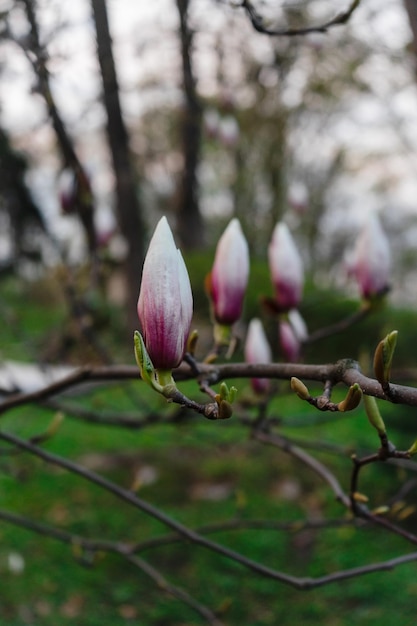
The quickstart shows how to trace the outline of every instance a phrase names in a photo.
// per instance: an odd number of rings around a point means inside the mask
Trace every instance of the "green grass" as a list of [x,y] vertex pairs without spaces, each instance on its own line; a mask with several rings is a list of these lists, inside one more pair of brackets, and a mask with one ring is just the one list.
[[[261,519],[278,522],[292,522],[326,516],[339,517],[345,513],[326,484],[299,462],[278,449],[253,441],[238,419],[250,409],[237,406],[234,418],[217,424],[195,416],[178,425],[153,425],[139,431],[89,424],[67,415],[54,437],[42,444],[44,449],[89,467],[126,489],[136,483],[137,495],[182,523],[194,527],[221,521]],[[140,570],[113,553],[81,554],[77,548],[0,521],[0,626],[112,625],[181,626],[205,623],[191,608],[161,590]],[[183,541],[142,551],[139,555],[172,583],[188,591],[195,599],[219,612],[224,623],[256,626],[305,624],[331,626],[358,624],[365,626],[414,624],[415,588],[415,563],[303,592],[254,573],[206,549]],[[24,453],[8,455],[0,445],[0,508],[78,535],[112,541],[141,542],[169,532],[161,523],[115,498],[101,488]],[[240,530],[215,532],[209,537],[272,568],[298,576],[321,576],[327,573],[395,557],[414,548],[404,540],[376,529],[342,526],[319,531]],[[378,439],[361,408],[342,419],[331,415],[328,420],[293,395],[284,382],[268,413],[283,420],[276,432],[313,446],[324,441],[343,450],[337,454],[325,449],[306,449],[331,468],[347,491],[352,464],[349,453],[365,454],[378,448]],[[45,347],[67,317],[62,306],[45,306],[46,291],[31,297],[31,307],[24,306],[25,290],[13,281],[3,287],[4,306],[16,321],[14,333],[4,325],[0,330],[2,357],[32,359],[26,341],[29,336],[34,350]],[[139,382],[94,387],[85,393],[65,398],[66,402],[103,412],[169,413],[174,408]],[[359,489],[370,497],[369,507],[385,504],[412,475],[400,468],[382,465],[364,468]],[[399,363],[412,364],[411,345],[413,312],[379,311],[374,326],[368,320],[357,328],[359,343],[369,349],[385,327],[394,328],[398,320],[404,329],[405,341],[399,336]],[[29,405],[9,412],[1,420],[1,430],[26,438],[45,432],[53,417],[53,411]],[[380,403],[390,436],[399,448],[407,448],[417,436],[414,410]],[[339,336],[337,346],[327,344],[319,361],[350,355],[344,351],[355,345],[351,337]],[[336,319],[343,311],[330,301],[311,317],[315,327]],[[25,560],[24,572],[12,573],[8,560],[15,552]],[[181,385],[181,390],[193,397],[202,399],[193,382]],[[250,396],[247,383],[237,380],[240,401]],[[401,524],[413,531],[417,516],[413,514]],[[406,505],[414,505],[416,491],[412,489],[405,497]],[[306,299],[306,311],[315,312],[313,294]],[[246,311],[256,311],[252,293]],[[197,300],[201,305],[199,315],[203,318],[203,292]],[[350,312],[354,304],[345,302],[343,312]],[[313,348],[308,359],[319,356],[319,349]],[[153,476],[156,480],[146,483],[142,477]]]
[[[89,465],[92,453],[101,455],[99,471],[124,487],[130,487],[139,468],[152,465],[158,475],[155,484],[141,486],[138,494],[179,521],[194,526],[231,518],[293,521],[316,515],[338,515],[342,513],[325,484],[284,453],[249,440],[246,431],[234,421],[215,423],[198,421],[177,426],[156,426],[136,432],[84,424],[67,418],[54,438],[44,445],[46,449]],[[4,523],[0,526],[0,572],[2,577],[0,624],[78,624],[85,626],[104,624],[191,624],[204,623],[192,610],[157,589],[143,573],[114,555],[98,555],[93,563],[80,564],[78,552],[51,539],[40,538],[27,531]],[[393,626],[400,611],[403,620],[411,619],[414,601],[413,564],[393,571],[375,574],[303,593],[255,574],[204,549],[181,543],[146,551],[141,556],[160,570],[170,581],[188,590],[196,599],[220,611],[226,624],[291,624],[296,623],[349,624],[353,621],[372,626],[380,622]],[[0,480],[1,507],[88,537],[139,541],[166,533],[162,525],[114,498],[99,488],[24,455],[4,459]],[[328,572],[395,556],[408,548],[403,541],[375,530],[346,527],[320,532],[287,533],[269,530],[252,530],[217,533],[211,537],[271,567],[301,576],[320,576]],[[355,444],[365,450],[375,447],[375,437],[361,410],[347,420],[310,427],[284,428],[284,432],[298,438],[331,441],[342,445]],[[21,408],[3,417],[3,428],[27,437],[44,430],[50,418],[41,409]],[[368,467],[361,488],[380,504],[401,479],[397,469]],[[97,390],[80,402],[100,407],[102,403],[122,405],[120,384],[115,389]],[[279,413],[307,418],[310,412],[301,402],[285,395]],[[349,476],[350,461],[347,456],[334,458],[323,452],[317,456],[330,462],[342,480]],[[10,552],[17,552],[25,558],[25,572],[19,575],[8,572],[7,559]],[[206,501],[203,496],[212,485],[225,487],[224,499]],[[295,501],[284,496],[286,482],[295,480],[300,491]],[[156,400],[143,388],[145,405]]]

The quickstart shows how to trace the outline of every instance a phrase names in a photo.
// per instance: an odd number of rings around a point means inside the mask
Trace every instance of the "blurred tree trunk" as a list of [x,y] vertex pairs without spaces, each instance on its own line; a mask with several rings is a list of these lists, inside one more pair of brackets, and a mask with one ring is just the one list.
[[[24,256],[41,258],[40,244],[32,234],[37,231],[41,232],[53,241],[41,212],[31,195],[24,178],[28,168],[28,163],[25,157],[14,149],[11,144],[8,133],[0,126],[0,169],[1,173],[0,180],[0,213],[6,212],[9,216],[13,241],[13,252],[10,267]],[[3,261],[0,265],[0,271],[5,265]]]
[[185,98],[181,121],[181,137],[183,156],[183,169],[176,199],[177,234],[183,247],[187,249],[199,248],[204,243],[204,226],[199,205],[197,171],[199,163],[201,147],[201,124],[202,112],[196,89],[196,82],[193,74],[192,63],[192,50],[193,34],[188,25],[188,15],[189,0],[176,0],[180,21],[180,32],[184,94]]
[[101,72],[103,92],[103,101],[107,116],[107,134],[114,170],[116,190],[116,207],[120,230],[128,245],[128,252],[125,264],[125,271],[127,295],[127,320],[130,332],[138,326],[136,306],[139,290],[141,273],[145,250],[145,227],[142,208],[139,200],[137,185],[138,181],[134,171],[126,127],[123,119],[119,95],[119,88],[112,48],[112,43],[105,0],[91,0],[93,15],[96,31],[97,51]]
[[54,129],[64,166],[72,170],[80,184],[80,192],[77,204],[77,212],[84,230],[93,267],[93,276],[96,272],[96,260],[97,242],[94,221],[94,200],[84,168],[77,155],[71,138],[59,111],[50,87],[50,77],[47,65],[47,51],[41,42],[36,11],[37,5],[36,0],[22,0],[23,5],[30,28],[30,36],[27,42],[22,47],[27,57],[30,61],[37,78],[39,91],[44,100]]
[[410,25],[413,35],[413,49],[416,56],[417,56],[417,0],[404,0],[404,4],[408,15]]

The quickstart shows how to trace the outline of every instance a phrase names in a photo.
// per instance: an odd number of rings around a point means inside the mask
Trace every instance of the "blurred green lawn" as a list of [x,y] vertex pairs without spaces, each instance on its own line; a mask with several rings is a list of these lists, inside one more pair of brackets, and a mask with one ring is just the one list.
[[[233,519],[287,522],[322,517],[340,517],[345,513],[327,486],[320,479],[280,450],[251,441],[248,430],[237,421],[244,409],[239,409],[231,420],[215,424],[196,416],[179,425],[153,425],[139,431],[94,425],[67,416],[55,436],[44,444],[45,449],[75,460],[129,489],[136,482],[139,496],[191,527]],[[77,549],[0,521],[0,626],[102,625],[181,626],[205,623],[192,609],[161,591],[144,574],[117,555],[80,555]],[[170,582],[184,588],[202,603],[217,611],[225,624],[276,625],[307,624],[385,626],[415,623],[415,563],[304,592],[259,576],[226,559],[190,543],[182,542],[143,551],[139,555],[161,572]],[[1,445],[0,468],[0,507],[87,537],[134,542],[167,534],[167,530],[158,522],[77,477],[24,454],[7,455]],[[369,527],[356,529],[348,525],[322,531],[237,530],[217,532],[210,537],[273,568],[299,576],[319,576],[341,569],[377,562],[414,550],[402,539]],[[345,450],[337,455],[325,450],[308,450],[333,468],[343,487],[348,490],[352,450],[362,454],[376,449],[379,443],[361,408],[341,419],[333,417],[328,421],[290,393],[287,383],[279,383],[280,391],[268,413],[284,420],[278,432],[310,444],[324,441]],[[62,327],[66,312],[59,306],[45,306],[48,290],[28,293],[20,284],[3,284],[2,305],[12,321],[0,328],[1,357],[31,360]],[[355,332],[310,349],[307,360],[320,362],[367,352],[368,359],[380,334],[399,327],[398,364],[413,365],[413,312],[386,309],[360,324]],[[170,412],[172,408],[138,381],[97,387],[65,401],[102,412],[136,411],[143,415],[152,410]],[[402,469],[383,465],[364,469],[360,490],[370,496],[372,507],[384,504],[413,474]],[[25,438],[47,429],[54,412],[29,405],[3,415],[1,428]],[[354,310],[355,303],[321,296],[312,291],[306,295],[304,314],[315,328]],[[408,448],[416,436],[415,409],[380,405],[392,439],[399,448]],[[236,381],[241,401],[250,395],[249,387],[245,381]],[[248,295],[247,317],[257,310],[257,294]],[[187,394],[202,399],[194,383],[180,385]],[[130,349],[122,347],[114,355],[121,360],[129,360]],[[109,332],[108,344],[116,349],[120,335]],[[196,301],[203,319],[204,294],[197,292]],[[403,523],[414,531],[417,517],[414,513]],[[415,488],[406,495],[406,505],[415,505]],[[256,284],[269,288],[264,273]]]

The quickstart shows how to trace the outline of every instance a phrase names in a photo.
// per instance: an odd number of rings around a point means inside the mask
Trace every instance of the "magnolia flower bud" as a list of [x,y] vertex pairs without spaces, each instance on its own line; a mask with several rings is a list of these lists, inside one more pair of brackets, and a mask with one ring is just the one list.
[[375,213],[370,214],[359,235],[354,249],[352,257],[348,265],[348,273],[356,278],[362,298],[368,299],[383,294],[388,290],[391,265],[391,255],[388,240],[382,228],[379,219]]
[[58,196],[63,214],[72,214],[82,210],[85,205],[89,203],[91,195],[91,186],[89,178],[82,167],[75,170],[71,168],[66,168],[59,174],[58,185]]
[[235,117],[231,115],[227,115],[220,119],[218,128],[218,132],[220,140],[226,148],[231,148],[235,147],[238,143],[239,139],[239,126],[237,121]]
[[288,320],[296,337],[300,343],[305,342],[308,338],[308,331],[307,326],[304,319],[300,313],[297,309],[293,309],[288,312]]
[[[245,361],[250,364],[269,363],[272,361],[272,355],[270,346],[268,342],[261,322],[257,317],[251,320],[249,325],[244,349]],[[251,381],[252,387],[255,392],[261,394],[265,393],[269,390],[270,384],[269,379],[261,378],[253,378]]]
[[181,253],[176,247],[171,230],[165,217],[159,221],[152,237],[144,263],[142,279],[137,309],[142,328],[144,341],[147,351],[155,369],[166,370],[171,370],[179,365],[185,352],[193,311],[193,302],[190,282],[187,270]]
[[61,208],[63,214],[70,214],[75,213],[76,209],[77,195],[77,183],[75,174],[73,170],[69,168],[66,168],[60,173],[58,181],[58,195]]
[[247,242],[242,232],[239,220],[235,217],[231,221],[218,242],[212,271],[207,280],[207,290],[213,306],[213,312],[216,322],[221,325],[230,326],[240,318],[249,274],[249,255]]
[[298,339],[290,322],[286,320],[279,320],[279,343],[285,359],[290,362],[296,362],[300,356],[301,348],[301,343],[299,339]]
[[289,188],[288,193],[287,200],[290,207],[297,213],[301,215],[305,213],[308,209],[309,205],[309,197],[307,187],[300,181],[295,181]]
[[204,121],[204,127],[209,137],[212,138],[216,137],[218,132],[219,126],[220,118],[219,114],[217,110],[212,108],[210,108],[205,111],[204,116],[203,123]]
[[304,281],[304,273],[301,258],[287,225],[280,221],[275,227],[268,250],[269,267],[273,284],[275,289],[275,296],[277,305],[283,312],[297,307],[301,300]]

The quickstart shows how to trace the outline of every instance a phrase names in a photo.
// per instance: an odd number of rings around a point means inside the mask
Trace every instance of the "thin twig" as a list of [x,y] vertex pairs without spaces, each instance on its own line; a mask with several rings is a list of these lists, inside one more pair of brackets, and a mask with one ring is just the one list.
[[381,527],[405,539],[412,544],[417,545],[417,535],[404,529],[385,518],[371,512],[364,503],[360,502],[357,497],[360,471],[366,466],[375,463],[384,462],[390,458],[395,458],[406,459],[408,452],[400,452],[387,446],[387,449],[380,448],[378,452],[359,459],[355,456],[352,457],[353,467],[351,478],[350,495],[351,507],[352,511],[356,516],[366,520],[373,524]]
[[317,474],[330,486],[334,493],[337,500],[344,504],[349,509],[350,503],[348,496],[343,490],[337,478],[322,463],[294,444],[289,440],[281,436],[259,431],[254,431],[252,436],[258,441],[275,446],[301,461]]
[[335,323],[310,333],[303,343],[306,344],[310,344],[343,332],[364,319],[372,312],[372,307],[368,306],[362,308],[343,319]]
[[102,540],[93,540],[47,525],[35,521],[8,511],[0,510],[0,519],[38,534],[70,545],[81,550],[86,553],[109,552],[118,554],[137,567],[153,580],[160,589],[178,599],[194,610],[212,626],[222,626],[222,623],[209,608],[199,602],[184,590],[168,582],[158,570],[143,559],[132,554],[132,547],[125,543]]
[[[295,533],[301,532],[307,530],[317,530],[342,527],[355,525],[359,523],[366,523],[358,520],[351,516],[350,518],[298,520],[287,522],[279,522],[271,520],[260,519],[233,519],[204,525],[193,529],[198,533],[204,535],[235,531],[258,531],[262,530]],[[150,538],[132,546],[132,551],[135,553],[170,545],[180,542],[182,538],[176,534],[171,533],[162,536]]]
[[45,407],[54,411],[59,411],[76,419],[93,424],[123,428],[134,430],[139,430],[148,426],[166,424],[177,424],[191,418],[193,414],[185,411],[183,407],[177,407],[173,413],[172,411],[167,415],[162,417],[161,412],[149,412],[144,415],[143,412],[126,412],[100,411],[100,412],[65,402],[54,400],[47,400],[44,404]]
[[145,561],[143,558],[129,554],[125,558],[140,569],[157,584],[160,589],[175,597],[193,609],[210,624],[213,626],[223,626],[223,624],[212,611],[198,601],[183,589],[169,583],[165,577],[154,567]]
[[360,4],[360,0],[355,0],[349,5],[347,9],[340,12],[332,18],[321,24],[314,25],[301,28],[290,28],[276,29],[267,27],[263,22],[262,17],[257,13],[250,0],[241,0],[240,6],[245,9],[255,30],[263,34],[274,36],[285,36],[289,37],[314,33],[326,33],[330,28],[347,23]]

